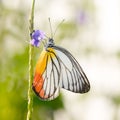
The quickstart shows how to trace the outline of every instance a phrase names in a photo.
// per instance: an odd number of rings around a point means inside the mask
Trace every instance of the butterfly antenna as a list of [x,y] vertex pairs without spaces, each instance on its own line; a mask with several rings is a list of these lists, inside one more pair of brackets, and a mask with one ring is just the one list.
[[58,25],[56,28],[54,33],[53,35],[54,37],[58,29],[62,24],[65,20],[64,18]]
[[51,22],[50,18],[48,18],[50,27],[51,37],[52,38],[53,38],[53,34]]

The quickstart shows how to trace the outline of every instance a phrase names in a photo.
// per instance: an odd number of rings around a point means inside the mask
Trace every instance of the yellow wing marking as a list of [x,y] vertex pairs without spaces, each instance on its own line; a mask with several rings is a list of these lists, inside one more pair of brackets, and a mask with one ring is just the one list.
[[[44,71],[46,67],[46,62],[48,63],[50,61],[50,56],[53,58],[55,57],[53,53],[55,53],[55,52],[53,48],[49,48],[47,49],[48,51],[44,50],[42,52],[38,60],[37,64],[36,64],[36,70],[35,70],[37,73],[43,74]],[[52,51],[53,53],[51,53]],[[49,51],[50,51],[50,52]]]

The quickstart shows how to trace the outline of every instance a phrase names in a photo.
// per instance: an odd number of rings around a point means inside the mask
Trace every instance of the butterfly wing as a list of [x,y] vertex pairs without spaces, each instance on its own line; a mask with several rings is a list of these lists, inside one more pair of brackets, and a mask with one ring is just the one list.
[[90,88],[90,84],[85,74],[80,65],[76,60],[71,54],[71,53],[67,51],[67,50],[63,48],[58,46],[54,46],[55,51],[57,55],[57,58],[60,64],[61,69],[60,76],[60,87],[61,87],[70,91],[77,93],[84,93],[88,92]]
[[51,100],[55,98],[59,95],[59,88],[60,72],[61,70],[60,65],[56,57],[56,55],[54,49],[50,48],[46,49],[48,50],[43,50],[36,65],[35,74],[33,82],[33,89],[35,92],[41,99],[46,100]]
[[70,52],[69,53],[66,49],[56,46],[51,47],[47,48],[47,50],[43,50],[40,56],[36,66],[34,79],[33,82],[33,89],[35,92],[41,99],[46,100],[51,100],[57,97],[59,94],[60,87],[76,93],[84,93],[89,91],[90,87],[89,81],[88,80],[86,76],[81,67],[74,57],[72,56]]

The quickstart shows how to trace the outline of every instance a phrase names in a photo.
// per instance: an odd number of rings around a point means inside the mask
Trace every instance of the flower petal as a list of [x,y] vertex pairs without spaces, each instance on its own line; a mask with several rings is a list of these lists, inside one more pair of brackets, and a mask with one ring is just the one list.
[[40,41],[38,40],[32,39],[30,42],[30,44],[36,47],[39,47],[40,43]]
[[32,39],[39,40],[46,38],[45,37],[45,33],[40,30],[35,30],[32,34]]

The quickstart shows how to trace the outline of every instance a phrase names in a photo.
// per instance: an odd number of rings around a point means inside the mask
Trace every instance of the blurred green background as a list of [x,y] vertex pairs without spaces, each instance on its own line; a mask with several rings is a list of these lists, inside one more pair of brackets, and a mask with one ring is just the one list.
[[[72,0],[58,1],[52,0],[36,1],[35,8],[35,29],[40,29],[50,36],[50,30],[48,21],[48,17],[50,17],[52,22],[53,32],[57,26],[64,18],[65,21],[59,28],[55,36],[55,40],[56,44],[64,47],[70,51],[76,58],[80,63],[84,70],[90,80],[91,85],[91,89],[90,93],[84,95],[80,95],[68,92],[63,90],[58,98],[53,101],[45,102],[41,101],[34,93],[33,96],[33,109],[32,120],[99,120],[120,120],[120,97],[119,93],[120,89],[120,81],[119,83],[120,75],[120,49],[119,51],[120,44],[119,40],[120,38],[119,34],[120,22],[115,20],[120,20],[119,16],[120,11],[116,10],[112,10],[113,20],[110,16],[109,11],[113,8],[119,7],[116,0],[115,1],[111,0],[109,6],[106,1],[104,6],[102,6],[105,1],[100,2],[100,0],[96,2],[92,0],[78,0],[74,1]],[[12,1],[6,0],[7,1],[0,0],[0,120],[25,120],[27,113],[27,101],[28,79],[28,44],[29,38],[29,20],[31,5],[32,1],[26,0],[28,1],[20,0]],[[40,49],[35,48],[34,52],[35,56],[34,65],[41,51],[42,47],[41,45]],[[97,116],[101,114],[100,118]]]

